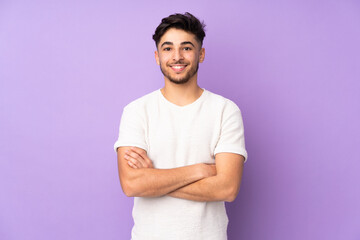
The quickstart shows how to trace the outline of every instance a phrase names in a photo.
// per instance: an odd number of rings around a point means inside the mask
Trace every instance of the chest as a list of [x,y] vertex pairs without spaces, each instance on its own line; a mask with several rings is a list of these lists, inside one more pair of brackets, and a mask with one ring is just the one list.
[[148,155],[153,161],[156,168],[170,168],[177,167],[199,163],[214,163],[214,151],[221,132],[221,115],[202,109],[202,110],[183,112],[185,111],[163,111],[159,110],[154,114],[148,117],[147,138],[149,148]]

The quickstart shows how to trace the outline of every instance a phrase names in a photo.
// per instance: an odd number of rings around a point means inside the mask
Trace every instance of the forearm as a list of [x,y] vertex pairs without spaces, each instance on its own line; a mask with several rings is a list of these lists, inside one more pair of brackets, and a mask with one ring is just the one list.
[[233,186],[234,185],[229,184],[220,177],[222,176],[213,176],[197,181],[193,183],[180,188],[168,194],[168,195],[176,198],[180,198],[195,201],[226,201],[231,202],[235,199],[238,192],[238,188]]
[[195,182],[204,178],[205,177],[203,173],[201,164],[197,164],[188,166],[170,169],[160,169],[148,168],[134,169],[128,170],[126,178],[121,180],[124,192],[127,196],[146,197],[155,197],[165,195],[173,191],[189,184]]
[[146,197],[153,197],[162,196],[202,179],[216,175],[216,168],[214,164],[206,164],[202,163],[181,167],[170,169],[157,169],[153,168],[152,161],[147,156],[145,150],[134,147],[120,147],[118,150],[118,166],[121,185],[124,192],[127,196]]

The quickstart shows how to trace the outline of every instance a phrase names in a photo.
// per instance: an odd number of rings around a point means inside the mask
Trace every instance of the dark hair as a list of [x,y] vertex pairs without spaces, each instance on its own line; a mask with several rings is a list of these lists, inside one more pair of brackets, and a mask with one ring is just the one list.
[[178,13],[174,14],[162,19],[162,20],[158,27],[157,27],[153,36],[153,40],[155,41],[157,47],[160,40],[161,38],[165,33],[168,29],[172,28],[181,29],[187,32],[194,34],[201,45],[202,47],[204,36],[205,38],[205,32],[204,30],[205,26],[204,22],[200,22],[197,18],[188,12],[184,13],[186,14],[180,14]]

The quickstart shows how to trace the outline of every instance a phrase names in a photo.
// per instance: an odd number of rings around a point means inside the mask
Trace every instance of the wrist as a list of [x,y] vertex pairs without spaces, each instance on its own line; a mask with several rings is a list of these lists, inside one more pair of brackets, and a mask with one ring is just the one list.
[[203,163],[199,163],[198,166],[198,167],[197,171],[199,180],[204,178],[208,177],[208,172],[206,166],[207,165]]

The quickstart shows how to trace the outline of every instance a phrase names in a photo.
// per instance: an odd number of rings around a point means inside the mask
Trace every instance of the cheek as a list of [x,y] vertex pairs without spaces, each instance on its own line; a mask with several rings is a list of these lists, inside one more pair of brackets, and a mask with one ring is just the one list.
[[185,54],[184,57],[189,60],[193,62],[196,61],[200,60],[199,59],[199,55],[197,54],[187,53],[189,54]]
[[165,64],[163,63],[167,63],[170,59],[171,58],[167,55],[162,55],[160,56],[159,57],[159,62]]
[[193,64],[199,61],[199,56],[195,55],[192,55],[186,58],[187,59],[193,63]]

